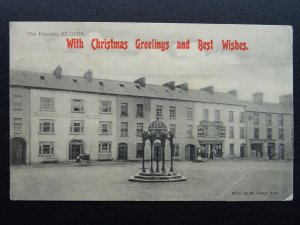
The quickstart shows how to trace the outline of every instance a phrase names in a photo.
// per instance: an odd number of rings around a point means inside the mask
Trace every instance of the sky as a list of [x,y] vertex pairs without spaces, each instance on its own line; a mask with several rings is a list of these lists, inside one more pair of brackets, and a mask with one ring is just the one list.
[[[147,83],[160,85],[169,81],[175,81],[176,85],[187,82],[190,89],[198,89],[208,86],[214,86],[214,90],[220,92],[227,92],[233,89],[238,90],[238,98],[244,100],[252,100],[252,94],[256,92],[264,92],[264,102],[278,102],[279,95],[292,94],[293,90],[292,32],[292,26],[247,25],[201,24],[141,23],[56,22],[11,22],[10,27],[10,68],[37,72],[52,73],[57,65],[61,65],[63,75],[82,76],[88,69],[92,70],[94,78],[117,80],[131,82],[141,77],[145,77]],[[128,50],[106,50],[102,49],[92,50],[91,41],[94,37],[100,40],[112,38],[116,41],[128,41]],[[170,47],[166,52],[155,49],[147,49],[139,50],[135,48],[136,39],[147,41],[154,39],[158,41],[170,41]],[[66,39],[73,36],[63,36],[62,32],[83,32],[84,36],[80,37],[84,42],[84,49],[68,49]],[[235,40],[247,43],[248,51],[227,51],[222,48],[222,40]],[[198,51],[198,39],[205,41],[213,40],[214,49],[210,51]],[[191,48],[187,50],[180,50],[176,48],[177,41],[185,41],[189,38]],[[39,33],[57,33],[59,36],[49,36],[39,35]],[[37,34],[35,36],[29,35],[29,31]]]

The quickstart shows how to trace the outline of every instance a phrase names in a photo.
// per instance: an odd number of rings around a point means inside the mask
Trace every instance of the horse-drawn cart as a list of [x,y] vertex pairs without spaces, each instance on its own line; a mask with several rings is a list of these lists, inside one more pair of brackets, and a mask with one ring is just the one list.
[[77,156],[76,163],[78,163],[80,165],[91,165],[91,159],[90,154],[79,154],[81,155]]

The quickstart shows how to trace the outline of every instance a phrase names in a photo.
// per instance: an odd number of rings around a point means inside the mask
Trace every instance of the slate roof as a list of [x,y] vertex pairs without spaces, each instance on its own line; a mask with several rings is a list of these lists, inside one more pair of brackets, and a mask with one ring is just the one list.
[[276,113],[289,114],[293,114],[293,110],[292,108],[287,106],[287,105],[276,103],[264,103],[261,105],[255,104],[252,102],[246,102],[245,100],[245,104],[247,104],[246,109],[246,111],[256,112],[271,113]]
[[190,89],[186,91],[180,88],[176,88],[173,90],[168,87],[157,85],[147,84],[143,87],[136,83],[132,82],[119,81],[103,79],[97,79],[93,78],[92,82],[87,81],[84,77],[62,75],[62,79],[58,79],[52,74],[46,73],[32,72],[20,70],[10,70],[10,85],[21,86],[26,87],[48,89],[62,90],[86,92],[87,93],[93,93],[117,95],[145,97],[174,100],[215,103],[224,104],[245,106],[247,111],[278,113],[283,113],[292,114],[293,112],[291,108],[277,103],[264,103],[261,105],[254,104],[253,102],[243,101],[238,99],[231,94],[225,93],[215,92],[212,94],[204,90],[196,90]]

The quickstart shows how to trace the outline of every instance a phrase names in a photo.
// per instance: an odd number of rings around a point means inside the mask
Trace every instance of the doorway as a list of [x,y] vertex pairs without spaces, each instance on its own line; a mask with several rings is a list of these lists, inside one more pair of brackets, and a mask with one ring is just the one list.
[[255,143],[251,144],[251,150],[255,150],[255,156],[258,157],[262,157],[262,143]]
[[246,156],[245,146],[246,148],[245,144],[241,144],[240,147],[240,157],[243,158]]
[[26,143],[24,139],[19,137],[15,137],[11,139],[10,148],[10,160],[11,164],[15,165],[20,164],[26,164]]
[[126,143],[121,143],[119,144],[118,145],[118,160],[127,160],[127,150],[128,148]]
[[69,159],[72,160],[76,160],[77,156],[78,156],[83,153],[84,142],[80,140],[74,140],[70,142],[69,147]]
[[268,156],[270,160],[273,159],[274,159],[275,155],[275,144],[273,143],[268,143]]
[[185,160],[190,161],[195,161],[196,154],[195,150],[195,146],[191,144],[189,144],[185,146]]

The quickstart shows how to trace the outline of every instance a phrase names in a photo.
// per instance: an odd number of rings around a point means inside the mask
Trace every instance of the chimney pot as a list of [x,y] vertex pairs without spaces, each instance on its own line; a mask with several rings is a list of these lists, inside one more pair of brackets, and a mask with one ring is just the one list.
[[62,68],[59,64],[54,71],[53,72],[53,73],[57,79],[62,79]]
[[92,82],[93,80],[93,75],[92,70],[89,69],[89,70],[85,72],[84,77],[84,79],[85,77],[87,81]]
[[207,87],[202,88],[199,90],[203,90],[206,91],[211,94],[215,93],[214,92],[214,86],[209,86]]
[[263,93],[261,92],[256,92],[258,93],[254,93],[253,96],[253,103],[261,105],[262,103],[263,105]]
[[143,77],[142,77],[138,79],[133,82],[136,83],[143,87],[147,86],[146,85],[146,79]]

